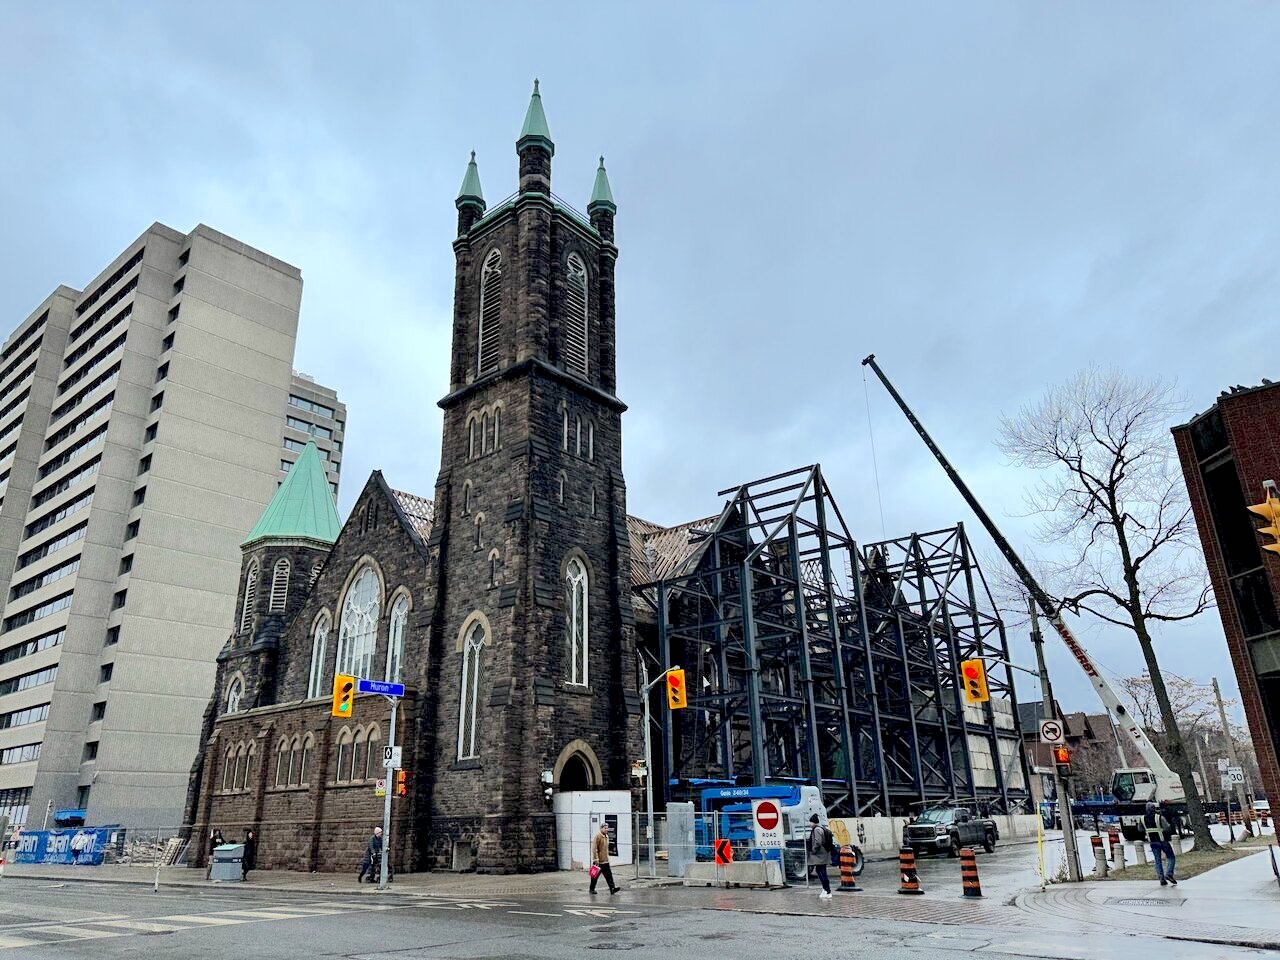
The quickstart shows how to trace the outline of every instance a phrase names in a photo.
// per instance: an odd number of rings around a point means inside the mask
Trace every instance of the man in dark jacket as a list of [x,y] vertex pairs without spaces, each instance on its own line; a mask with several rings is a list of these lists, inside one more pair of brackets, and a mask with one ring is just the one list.
[[379,826],[374,828],[373,834],[368,842],[360,867],[357,880],[358,883],[362,882],[367,873],[371,882],[377,882],[380,875],[380,868],[383,840],[383,829]]
[[[1168,821],[1159,811],[1155,803],[1147,802],[1143,820],[1144,831],[1152,849],[1156,874],[1162,887],[1168,884],[1178,885],[1174,875],[1176,856],[1171,841],[1173,834],[1173,829]],[[1166,857],[1168,861],[1167,870],[1163,862]]]

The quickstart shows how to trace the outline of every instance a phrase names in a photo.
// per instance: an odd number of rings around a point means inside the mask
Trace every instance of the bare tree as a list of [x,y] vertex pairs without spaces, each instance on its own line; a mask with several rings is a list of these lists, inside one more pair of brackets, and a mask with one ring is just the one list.
[[1000,446],[1015,463],[1044,471],[1044,478],[1030,499],[1033,512],[1042,518],[1038,538],[1066,553],[1066,560],[1047,561],[1051,591],[1057,592],[1062,606],[1134,632],[1141,649],[1167,743],[1169,760],[1185,789],[1191,822],[1199,849],[1215,848],[1192,776],[1192,765],[1158,660],[1152,630],[1155,625],[1192,618],[1211,605],[1211,590],[1168,427],[1182,411],[1170,385],[1091,369],[1050,390],[1041,401],[1002,421]]
[[[1164,672],[1164,683],[1174,714],[1178,719],[1179,728],[1184,738],[1190,740],[1210,730],[1216,730],[1219,726],[1218,711],[1212,688],[1209,684],[1201,684],[1171,672]],[[1164,727],[1151,676],[1145,672],[1141,675],[1120,678],[1119,686],[1135,708],[1135,714],[1147,732],[1164,734]],[[1231,708],[1238,702],[1229,699],[1225,704]]]

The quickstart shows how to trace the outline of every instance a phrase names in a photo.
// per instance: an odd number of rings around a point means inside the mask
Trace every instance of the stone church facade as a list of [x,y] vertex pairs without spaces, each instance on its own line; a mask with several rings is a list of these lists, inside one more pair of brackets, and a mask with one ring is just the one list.
[[393,801],[392,859],[397,869],[545,870],[557,867],[555,821],[546,790],[631,789],[630,765],[641,757],[632,584],[648,574],[644,558],[633,558],[621,457],[622,402],[616,396],[613,199],[601,160],[586,218],[552,196],[553,146],[536,86],[517,147],[519,182],[517,194],[492,210],[486,208],[473,155],[457,200],[456,279],[449,394],[440,400],[444,424],[440,471],[431,500],[393,490],[378,471],[370,477],[345,524],[339,524],[315,450],[303,454],[244,546],[241,590],[231,637],[222,653],[189,793],[187,820],[197,837],[256,829],[262,868],[354,869],[384,802],[373,793],[388,732],[388,704],[379,696],[358,696],[350,721],[329,716],[334,673],[400,680],[408,688],[397,722],[409,789]]

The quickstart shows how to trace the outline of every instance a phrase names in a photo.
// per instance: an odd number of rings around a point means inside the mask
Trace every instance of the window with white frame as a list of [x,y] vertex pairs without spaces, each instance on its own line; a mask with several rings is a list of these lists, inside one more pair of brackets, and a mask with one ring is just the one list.
[[336,673],[369,678],[372,668],[380,606],[380,580],[373,568],[367,565],[358,572],[344,599],[340,617]]
[[290,571],[290,565],[288,560],[282,558],[276,563],[273,571],[271,591],[269,603],[269,611],[275,613],[284,611],[286,606]]
[[483,667],[483,650],[487,640],[486,629],[478,620],[469,628],[464,640],[462,665],[458,736],[458,760],[471,759],[477,757],[478,737],[478,703],[480,691],[480,678]]
[[569,414],[567,408],[562,410],[562,449],[567,452],[569,450],[570,420]]
[[322,696],[324,691],[325,669],[325,658],[327,650],[327,639],[330,628],[330,617],[328,612],[324,610],[316,621],[313,630],[313,641],[311,666],[308,689],[308,699]]
[[493,448],[495,451],[500,449],[500,426],[502,407],[495,407],[493,415]]
[[468,421],[468,459],[475,459],[479,454],[479,445],[477,442],[477,420],[473,418]]
[[482,269],[477,352],[477,376],[489,372],[497,368],[500,352],[502,285],[501,254],[495,248],[487,256]]
[[388,636],[388,649],[385,678],[389,682],[401,682],[403,671],[404,642],[409,610],[409,600],[407,596],[401,595],[393,605],[390,617]]
[[228,687],[226,701],[226,713],[231,714],[239,712],[244,693],[244,680],[238,675],[232,679]]
[[286,786],[289,782],[290,751],[288,739],[282,739],[279,744],[277,752],[277,762],[275,782],[275,786],[280,787]]
[[480,435],[481,453],[484,454],[490,452],[489,441],[489,419],[487,411],[481,413],[480,424]]
[[366,757],[366,767],[363,775],[365,779],[376,779],[386,773],[382,754],[380,729],[374,724],[368,730],[368,741]]
[[575,557],[567,563],[565,579],[566,613],[566,638],[568,649],[568,683],[585,686],[588,682],[588,576],[585,566],[580,559]]
[[588,374],[588,301],[586,268],[581,258],[574,254],[568,258],[566,274],[564,316],[565,346],[565,365],[569,371],[584,377]]
[[594,460],[594,425],[593,421],[588,421],[587,434],[587,459]]
[[246,575],[243,593],[242,613],[240,627],[241,632],[248,631],[252,623],[253,609],[255,605],[258,575],[258,564],[256,558],[250,562]]

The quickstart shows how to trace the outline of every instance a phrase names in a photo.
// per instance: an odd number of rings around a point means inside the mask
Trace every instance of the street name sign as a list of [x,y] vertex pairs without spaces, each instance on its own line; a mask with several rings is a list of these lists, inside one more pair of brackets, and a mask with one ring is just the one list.
[[386,682],[363,678],[359,678],[357,682],[357,692],[377,694],[389,697],[403,698],[405,693],[405,684]]
[[785,845],[782,829],[782,818],[777,802],[771,799],[758,799],[753,802],[753,823],[756,847],[761,848],[780,848]]
[[1039,738],[1042,743],[1053,745],[1062,744],[1065,740],[1065,732],[1061,721],[1054,719],[1045,719],[1040,722],[1039,729]]

